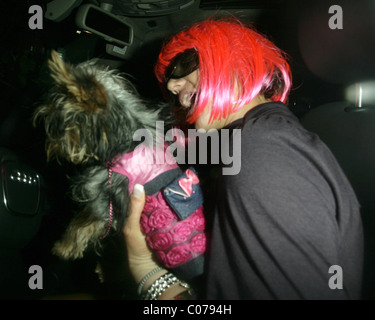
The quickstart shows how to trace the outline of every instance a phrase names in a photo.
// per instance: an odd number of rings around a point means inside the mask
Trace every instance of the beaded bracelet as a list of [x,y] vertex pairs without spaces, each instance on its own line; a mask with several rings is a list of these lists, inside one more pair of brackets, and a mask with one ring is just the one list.
[[142,297],[143,300],[155,300],[162,294],[172,285],[176,283],[181,282],[180,281],[176,276],[171,273],[167,273],[156,280]]
[[143,287],[147,280],[152,276],[163,269],[162,267],[157,267],[154,269],[145,276],[140,282],[138,286],[137,292],[139,296],[140,295],[141,295]]

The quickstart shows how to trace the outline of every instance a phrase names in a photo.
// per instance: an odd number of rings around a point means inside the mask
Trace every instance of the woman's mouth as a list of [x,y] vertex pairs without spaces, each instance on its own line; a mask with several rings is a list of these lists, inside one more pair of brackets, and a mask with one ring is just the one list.
[[195,97],[195,92],[187,92],[189,93],[185,93],[180,96],[180,99],[179,99],[182,106],[187,108],[191,107],[193,100],[194,95]]

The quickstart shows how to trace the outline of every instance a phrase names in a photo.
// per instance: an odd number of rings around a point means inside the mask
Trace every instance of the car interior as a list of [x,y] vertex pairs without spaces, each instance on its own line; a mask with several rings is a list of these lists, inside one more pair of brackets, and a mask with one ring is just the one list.
[[[352,185],[360,202],[365,238],[365,257],[362,300],[375,300],[375,205],[375,85],[375,2],[370,0],[353,1],[345,0],[331,1],[263,0],[40,0],[3,1],[2,10],[0,44],[0,85],[3,101],[0,113],[0,162],[1,166],[0,203],[0,299],[45,299],[59,297],[70,299],[110,299],[117,298],[134,299],[133,293],[126,292],[123,283],[102,284],[95,271],[95,254],[89,253],[82,259],[74,261],[62,261],[51,255],[51,247],[60,236],[73,214],[74,204],[68,194],[69,182],[68,175],[80,169],[67,165],[61,166],[56,161],[46,162],[43,129],[33,127],[31,119],[34,110],[48,92],[50,83],[47,61],[52,50],[56,50],[65,60],[73,64],[96,58],[102,63],[125,73],[140,94],[147,99],[161,102],[164,98],[152,70],[163,41],[192,23],[211,17],[234,16],[251,25],[270,39],[288,55],[293,75],[293,87],[287,104],[307,129],[318,134],[333,152]],[[29,289],[33,274],[30,266],[40,266],[44,272],[42,288]]]

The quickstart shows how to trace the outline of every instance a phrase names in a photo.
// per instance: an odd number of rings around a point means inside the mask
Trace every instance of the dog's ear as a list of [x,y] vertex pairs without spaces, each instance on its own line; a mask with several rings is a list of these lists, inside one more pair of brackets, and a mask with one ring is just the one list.
[[60,56],[56,51],[52,50],[51,54],[51,58],[48,62],[48,65],[51,72],[51,76],[57,85],[64,87],[65,87],[74,94],[74,92],[76,89],[77,84],[76,83],[70,74],[69,70],[70,66],[65,63]]
[[72,98],[79,104],[74,104],[78,111],[80,109],[85,111],[98,112],[105,110],[107,103],[107,98],[103,86],[96,80],[94,75],[87,75],[78,81],[77,81],[72,72],[74,67],[64,61],[56,51],[52,50],[51,54],[51,58],[48,62],[48,65],[51,72],[51,76],[57,85],[69,94],[70,98]]

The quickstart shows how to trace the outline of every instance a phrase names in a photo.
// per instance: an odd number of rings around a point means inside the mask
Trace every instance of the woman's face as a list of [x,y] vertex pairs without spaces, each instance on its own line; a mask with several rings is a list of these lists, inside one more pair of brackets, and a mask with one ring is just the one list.
[[[199,69],[187,75],[178,79],[169,79],[167,83],[167,89],[174,95],[178,98],[180,104],[183,108],[190,109],[193,103],[199,82]],[[225,120],[217,120],[209,121],[211,113],[212,105],[208,104],[198,117],[195,123],[195,129],[203,129],[207,130],[212,129],[221,129],[226,125]]]

